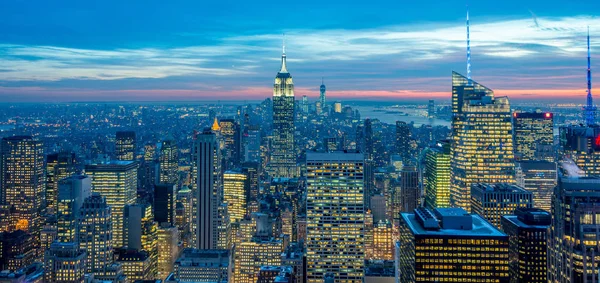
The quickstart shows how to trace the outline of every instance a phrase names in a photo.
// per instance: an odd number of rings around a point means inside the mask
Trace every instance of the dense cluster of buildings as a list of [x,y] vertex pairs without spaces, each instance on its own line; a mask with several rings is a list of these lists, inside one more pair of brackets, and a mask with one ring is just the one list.
[[[321,83],[319,100],[310,104],[306,95],[297,103],[292,77],[288,70],[284,46],[280,69],[275,78],[272,97],[254,108],[250,106],[239,107],[229,116],[211,109],[207,115],[199,115],[200,126],[186,134],[174,131],[155,137],[156,126],[150,132],[135,130],[134,124],[144,124],[138,113],[126,121],[139,120],[110,134],[110,146],[100,143],[55,142],[46,135],[5,135],[0,143],[0,270],[0,282],[187,282],[278,283],[441,282],[600,282],[600,126],[595,123],[590,82],[584,124],[562,126],[556,139],[554,113],[539,111],[515,111],[507,97],[496,97],[492,90],[457,72],[452,72],[451,128],[447,130],[398,121],[393,126],[371,118],[362,120],[358,112],[340,102],[327,103],[325,83]],[[432,100],[427,105],[427,118],[436,117],[436,106]],[[176,114],[185,119],[190,113]]]

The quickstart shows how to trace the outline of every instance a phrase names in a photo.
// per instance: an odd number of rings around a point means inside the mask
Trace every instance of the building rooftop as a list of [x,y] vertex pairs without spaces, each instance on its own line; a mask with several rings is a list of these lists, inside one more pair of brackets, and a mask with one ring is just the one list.
[[442,216],[442,222],[444,217],[451,217],[448,219],[454,221],[454,217],[469,217],[471,221],[471,227],[465,227],[468,229],[449,229],[445,227],[453,227],[456,225],[443,225],[438,229],[428,229],[424,228],[417,218],[414,213],[401,213],[401,216],[408,226],[414,235],[431,236],[444,236],[467,237],[501,237],[506,235],[493,225],[488,222],[478,215],[474,214],[469,214],[464,210],[460,208],[447,208],[445,209],[436,209],[436,216]]
[[314,162],[323,161],[364,161],[364,156],[362,153],[358,153],[352,152],[352,153],[340,151],[335,151],[331,152],[307,152],[306,157],[307,162],[310,161]]
[[486,183],[478,183],[472,185],[472,190],[480,190],[484,192],[496,192],[519,193],[530,193],[530,192],[523,188],[519,186],[511,184],[503,183],[492,184]]
[[556,170],[557,168],[556,163],[547,161],[520,161],[518,163],[523,171],[538,170]]

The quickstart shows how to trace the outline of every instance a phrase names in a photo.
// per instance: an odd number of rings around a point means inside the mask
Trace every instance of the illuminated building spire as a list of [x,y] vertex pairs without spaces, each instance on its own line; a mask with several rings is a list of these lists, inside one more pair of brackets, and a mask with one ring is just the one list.
[[282,61],[281,68],[279,72],[280,73],[288,73],[287,69],[286,60],[285,40],[285,34],[283,35],[282,52]]
[[213,124],[211,128],[211,130],[217,132],[215,131],[220,131],[220,128],[217,117],[215,117],[214,120]]
[[470,38],[470,29],[469,18],[469,14],[468,5],[467,8],[466,24],[467,34],[467,78],[469,81],[469,86],[471,83],[471,57]]
[[593,104],[592,90],[591,75],[591,61],[590,42],[589,27],[588,25],[587,42],[587,50],[588,54],[587,59],[587,103],[584,109],[585,119],[588,126],[595,124],[595,116],[596,108]]

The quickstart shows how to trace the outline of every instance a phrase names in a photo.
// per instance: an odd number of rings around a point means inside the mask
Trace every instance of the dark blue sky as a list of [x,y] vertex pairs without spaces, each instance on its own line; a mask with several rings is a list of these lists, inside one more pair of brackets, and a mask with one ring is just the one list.
[[[408,97],[449,97],[451,70],[465,70],[465,1],[381,1],[352,3],[348,1],[6,1],[0,2],[0,99],[5,101],[134,100],[164,100],[264,98],[271,95],[272,80],[278,68],[282,33],[286,32],[289,68],[294,78],[298,95],[316,95],[321,76],[325,77],[331,95],[350,98],[373,96],[397,99]],[[497,90],[497,94],[520,98],[542,96],[585,96],[585,31],[588,24],[592,33],[592,48],[600,53],[600,1],[470,1],[474,79]],[[594,67],[600,56],[594,55]]]

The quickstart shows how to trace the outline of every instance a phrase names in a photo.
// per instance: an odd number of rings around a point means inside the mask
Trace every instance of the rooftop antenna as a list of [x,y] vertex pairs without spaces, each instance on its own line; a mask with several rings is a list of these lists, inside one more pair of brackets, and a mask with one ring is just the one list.
[[591,61],[590,42],[589,27],[588,25],[587,38],[587,94],[587,104],[584,109],[585,114],[585,118],[587,126],[592,126],[595,122],[595,116],[596,108],[593,104],[591,76]]
[[468,4],[467,6],[466,24],[467,34],[467,77],[469,85],[471,84],[471,57],[470,38],[470,30],[469,17],[469,13]]
[[285,33],[283,34],[282,47],[282,63],[280,73],[287,73],[286,57],[285,42]]

